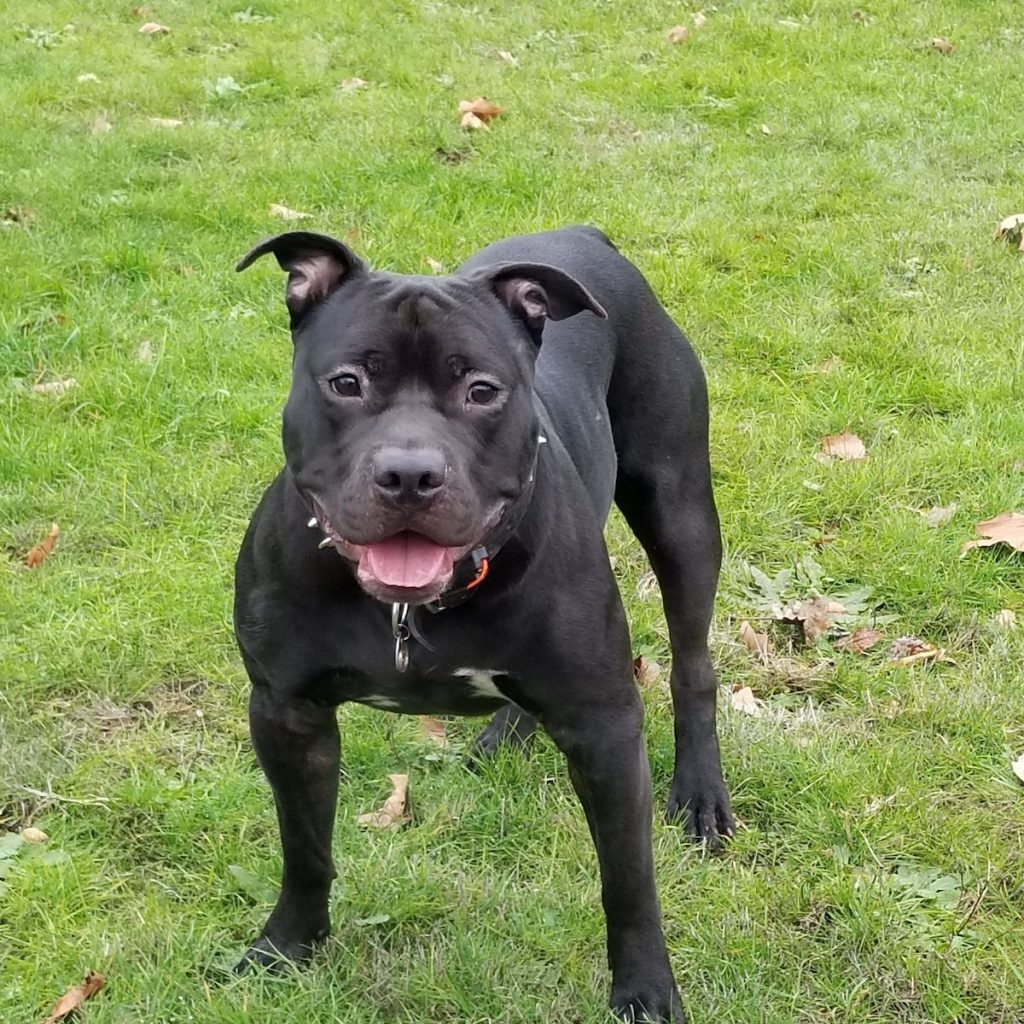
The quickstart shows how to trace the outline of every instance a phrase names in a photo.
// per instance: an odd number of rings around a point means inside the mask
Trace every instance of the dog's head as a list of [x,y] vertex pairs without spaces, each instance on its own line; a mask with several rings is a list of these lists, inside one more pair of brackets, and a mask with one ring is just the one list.
[[286,294],[294,345],[292,386],[283,414],[283,443],[287,463],[303,497],[337,550],[355,565],[358,580],[368,594],[384,601],[422,603],[436,599],[449,584],[456,561],[484,541],[529,482],[538,446],[538,423],[533,398],[534,363],[545,322],[589,310],[603,317],[605,312],[585,288],[565,272],[542,264],[506,263],[450,277],[405,276],[371,271],[346,245],[326,235],[291,231],[261,242],[238,263],[238,271],[270,252],[288,275]]

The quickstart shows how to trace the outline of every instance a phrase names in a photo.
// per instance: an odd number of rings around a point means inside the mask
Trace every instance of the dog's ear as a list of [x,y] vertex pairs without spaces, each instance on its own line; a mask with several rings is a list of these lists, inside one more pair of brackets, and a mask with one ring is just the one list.
[[547,320],[560,320],[588,310],[603,319],[607,317],[606,311],[583,285],[567,273],[549,265],[536,263],[507,263],[485,270],[492,288],[513,315],[522,320],[533,335],[538,338]]
[[329,236],[305,231],[292,231],[263,240],[236,264],[236,271],[242,271],[264,254],[273,253],[282,269],[289,273],[286,291],[286,303],[294,326],[313,305],[327,297],[346,280],[366,272],[366,265],[343,243]]

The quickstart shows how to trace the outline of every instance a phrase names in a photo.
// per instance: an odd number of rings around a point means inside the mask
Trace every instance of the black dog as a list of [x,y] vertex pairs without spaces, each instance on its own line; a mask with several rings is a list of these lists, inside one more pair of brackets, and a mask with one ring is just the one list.
[[286,297],[294,342],[293,382],[282,420],[286,467],[266,492],[247,532],[236,567],[235,631],[251,681],[250,724],[253,744],[275,795],[284,855],[281,895],[262,933],[238,967],[302,959],[328,934],[332,834],[339,777],[338,705],[349,700],[404,713],[498,714],[475,743],[478,756],[542,724],[565,755],[598,852],[612,980],[611,1005],[625,1020],[682,1021],[683,1014],[663,938],[653,872],[651,787],[626,619],[601,532],[613,498],[646,550],[660,584],[671,639],[676,758],[667,814],[685,817],[689,834],[714,845],[734,830],[715,727],[716,681],[706,643],[720,563],[719,525],[709,479],[707,390],[696,356],[637,271],[597,229],[572,228],[502,241],[480,252],[451,277],[417,277],[370,271],[344,244],[323,235],[293,231],[262,242],[238,264],[239,271],[269,252],[289,274]]

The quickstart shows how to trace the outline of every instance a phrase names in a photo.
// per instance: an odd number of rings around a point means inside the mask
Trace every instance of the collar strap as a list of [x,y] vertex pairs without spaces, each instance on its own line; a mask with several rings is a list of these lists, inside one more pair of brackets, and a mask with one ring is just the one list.
[[422,605],[426,610],[435,614],[462,604],[472,596],[488,576],[493,559],[500,550],[511,538],[520,524],[530,502],[534,489],[540,445],[546,443],[546,439],[541,435],[534,461],[526,486],[501,518],[495,528],[484,541],[456,563],[453,574],[452,585],[434,601]]

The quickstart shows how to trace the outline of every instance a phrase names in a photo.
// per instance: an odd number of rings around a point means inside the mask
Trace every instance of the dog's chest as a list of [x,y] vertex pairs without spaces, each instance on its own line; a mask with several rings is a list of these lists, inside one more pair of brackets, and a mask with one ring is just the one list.
[[405,672],[378,672],[370,673],[353,668],[339,668],[318,684],[318,697],[334,703],[353,702],[398,713],[423,714],[483,715],[494,711],[509,701],[502,688],[507,685],[508,675],[499,671],[462,667],[449,671],[419,670],[414,664]]

